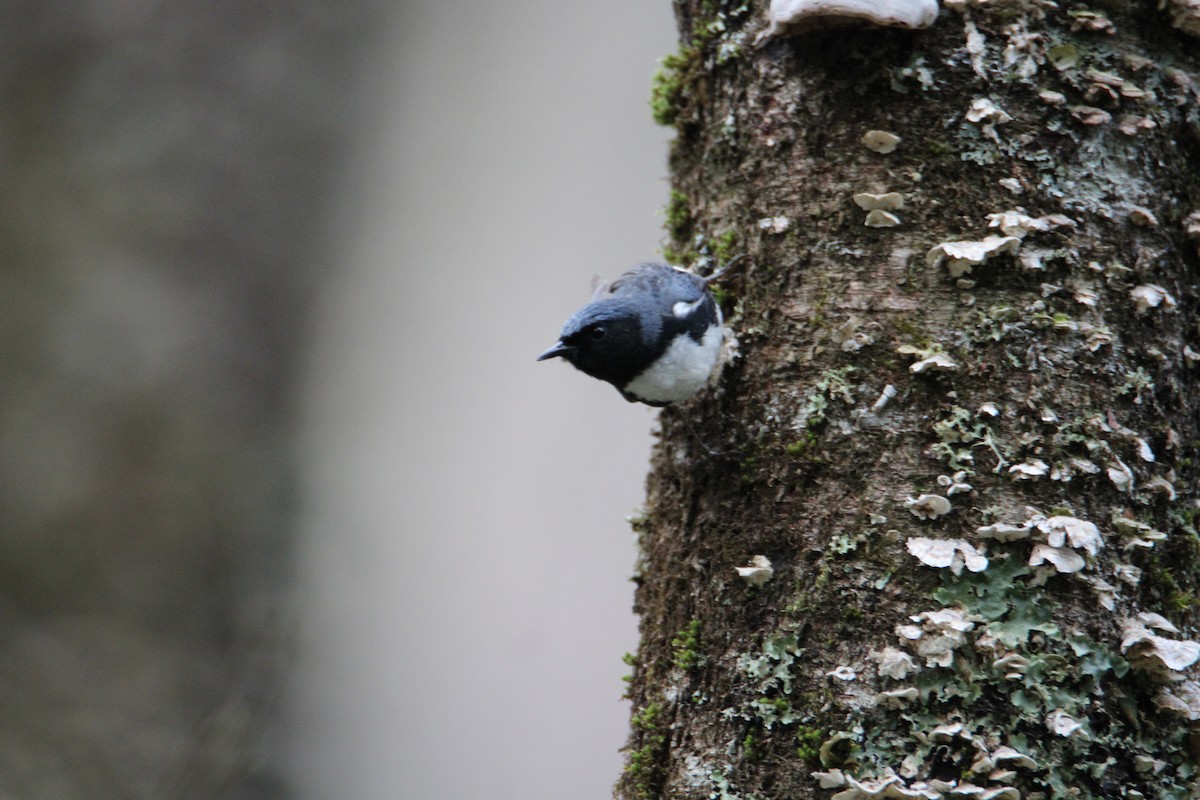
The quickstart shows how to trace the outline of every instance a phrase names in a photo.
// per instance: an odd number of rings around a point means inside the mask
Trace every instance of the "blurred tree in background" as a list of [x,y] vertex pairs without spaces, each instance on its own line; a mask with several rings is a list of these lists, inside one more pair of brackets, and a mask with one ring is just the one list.
[[322,269],[322,216],[356,112],[354,80],[378,15],[365,1],[286,0],[276,3],[8,2],[0,12],[0,80],[5,112],[0,119],[0,305],[0,637],[0,795],[20,798],[280,797],[283,781],[261,769],[262,734],[286,648],[283,582],[290,565],[292,387],[313,291]]

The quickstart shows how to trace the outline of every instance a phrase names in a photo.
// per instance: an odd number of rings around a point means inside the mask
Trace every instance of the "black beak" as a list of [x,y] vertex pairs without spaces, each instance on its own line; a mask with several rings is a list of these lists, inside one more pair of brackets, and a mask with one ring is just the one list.
[[538,356],[536,361],[541,361],[556,357],[562,356],[566,353],[574,349],[560,341],[559,341]]

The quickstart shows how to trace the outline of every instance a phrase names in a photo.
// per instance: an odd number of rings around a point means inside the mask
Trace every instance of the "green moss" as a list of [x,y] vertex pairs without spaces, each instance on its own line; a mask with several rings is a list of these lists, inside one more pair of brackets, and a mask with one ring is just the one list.
[[735,229],[730,229],[711,238],[709,242],[709,248],[718,265],[722,266],[726,264],[739,254],[740,238]]
[[739,478],[742,483],[753,483],[756,479],[759,460],[759,456],[755,455],[749,455],[742,459],[739,465]]
[[755,732],[749,732],[743,739],[741,744],[744,758],[748,761],[756,761],[760,758],[761,754],[759,747],[760,745],[760,738]]
[[625,768],[632,791],[632,796],[637,800],[650,800],[657,797],[657,788],[661,781],[660,754],[666,743],[666,736],[659,734],[646,744],[630,752]]
[[659,718],[664,710],[664,704],[657,702],[646,705],[640,712],[635,712],[631,717],[631,725],[636,729],[647,731],[653,731],[660,723]]
[[817,443],[817,436],[811,431],[806,431],[802,438],[792,443],[785,446],[785,451],[788,455],[797,457],[802,456],[810,450]]
[[[635,673],[631,672],[622,676],[621,680],[626,684],[626,688],[622,696],[625,699],[632,699],[630,694]],[[627,652],[622,657],[623,664],[624,663],[632,668],[636,669],[638,665],[638,659],[634,654]]]
[[797,756],[810,764],[819,764],[821,746],[826,738],[820,729],[805,725],[799,725],[796,732],[797,746]]
[[670,54],[661,60],[661,66],[652,79],[650,103],[652,118],[656,123],[666,126],[674,125],[678,121],[681,108],[686,101],[687,85],[691,77],[691,73],[699,67],[701,58],[701,51],[699,47],[689,45],[676,54]]
[[658,796],[658,790],[662,782],[662,759],[667,743],[666,727],[664,716],[665,704],[655,702],[647,705],[641,711],[631,715],[631,724],[634,730],[643,734],[641,746],[631,750],[624,770],[632,792],[632,796],[638,800],[648,800]]
[[665,220],[665,229],[675,242],[685,242],[690,238],[693,224],[688,197],[682,192],[673,189],[670,194],[669,200],[664,212]]
[[685,671],[690,671],[702,665],[703,657],[698,650],[700,642],[700,621],[694,619],[683,629],[677,633],[671,642],[673,650],[673,662],[676,666]]

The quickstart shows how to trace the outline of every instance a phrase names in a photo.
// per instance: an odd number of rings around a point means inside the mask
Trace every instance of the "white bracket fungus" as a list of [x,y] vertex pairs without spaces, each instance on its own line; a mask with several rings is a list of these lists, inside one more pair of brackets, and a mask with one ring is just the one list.
[[1009,471],[1015,480],[1032,480],[1039,477],[1045,476],[1049,471],[1049,466],[1039,458],[1010,466]]
[[1134,487],[1134,476],[1131,469],[1118,459],[1108,466],[1106,473],[1110,480],[1119,491],[1126,492],[1132,492]]
[[853,201],[861,208],[868,211],[878,209],[891,211],[903,207],[903,196],[897,192],[875,193],[861,192],[853,195]]
[[1145,619],[1125,619],[1122,629],[1123,636],[1120,648],[1122,654],[1126,656],[1134,668],[1168,680],[1178,679],[1178,674],[1200,660],[1200,643],[1189,640],[1174,640],[1152,633]]
[[1070,111],[1071,115],[1082,124],[1094,126],[1106,124],[1111,122],[1112,117],[1110,113],[1102,109],[1090,106],[1079,105],[1071,108]]
[[956,494],[973,491],[973,487],[969,484],[965,482],[967,475],[966,471],[958,471],[951,476],[945,475],[939,475],[937,481],[940,486],[944,487],[946,497],[950,497]]
[[907,498],[903,504],[918,518],[931,520],[948,513],[953,509],[949,500],[939,495],[929,494],[922,494],[915,498]]
[[861,209],[869,211],[864,224],[869,227],[894,227],[900,223],[900,219],[893,212],[903,206],[903,196],[896,192],[878,193],[861,192],[853,195],[853,200]]
[[902,138],[897,135],[887,131],[877,130],[869,130],[862,136],[861,141],[864,146],[873,151],[878,153],[885,154],[895,151]]
[[1049,714],[1045,720],[1046,727],[1051,731],[1056,734],[1063,737],[1070,737],[1082,728],[1082,723],[1072,717],[1061,709],[1056,709]]
[[996,523],[976,528],[977,533],[986,538],[991,538],[1003,542],[1009,542],[1029,538],[1031,530],[1030,525],[1016,526],[1004,523]]
[[1012,766],[1020,768],[1034,769],[1038,766],[1036,761],[1031,757],[1018,751],[1010,746],[999,746],[992,754],[992,759],[997,763],[1010,762]]
[[1064,515],[1057,515],[1044,519],[1034,518],[1031,522],[1039,530],[1046,534],[1048,544],[1053,547],[1060,547],[1068,543],[1073,548],[1082,549],[1095,557],[1104,546],[1103,539],[1096,525],[1091,522]]
[[826,673],[827,677],[847,682],[853,681],[857,679],[857,674],[854,669],[846,665],[841,665],[833,670]]
[[909,674],[916,672],[919,668],[915,661],[909,654],[890,646],[886,646],[882,651],[873,651],[869,657],[879,662],[878,671],[880,676],[900,680],[907,678]]
[[1170,633],[1178,634],[1179,630],[1176,626],[1160,614],[1153,612],[1139,612],[1135,618],[1149,628],[1155,628]]
[[776,216],[778,217],[765,218],[758,220],[758,225],[759,229],[775,234],[781,234],[786,232],[791,226],[791,220],[785,216]]
[[953,574],[960,575],[964,566],[971,572],[980,572],[986,569],[989,563],[987,558],[971,544],[962,539],[935,539],[924,537],[910,537],[905,544],[909,552],[924,564],[937,568],[949,568]]
[[1159,493],[1165,496],[1169,501],[1173,501],[1177,498],[1177,494],[1173,484],[1162,476],[1155,476],[1143,485],[1143,489]]
[[1183,716],[1190,721],[1200,720],[1200,685],[1191,680],[1184,680],[1173,684],[1169,687],[1161,687],[1156,698],[1156,705],[1160,708]]
[[959,364],[950,357],[944,353],[934,353],[910,365],[910,372],[918,374],[928,370],[940,370],[953,371],[959,369]]
[[1114,513],[1112,522],[1114,526],[1121,534],[1130,537],[1123,546],[1125,550],[1137,547],[1149,549],[1154,547],[1155,543],[1166,539],[1167,535],[1144,522],[1126,517],[1118,513]]
[[926,611],[909,618],[918,625],[901,625],[896,627],[896,633],[902,643],[911,644],[917,654],[925,659],[927,666],[949,667],[953,662],[954,649],[966,643],[966,633],[974,629],[975,623],[967,618],[963,612],[957,609],[950,608],[936,611]]
[[1051,546],[1047,544],[1038,543],[1034,546],[1028,562],[1029,566],[1036,567],[1048,563],[1052,565],[1057,572],[1067,574],[1081,571],[1086,565],[1084,558],[1073,550],[1068,548]]
[[864,223],[867,227],[879,228],[888,227],[894,227],[900,224],[900,218],[891,212],[878,209],[872,209],[868,213]]
[[760,44],[768,39],[806,28],[824,22],[849,21],[860,21],[879,26],[915,29],[930,27],[937,17],[939,9],[937,0],[771,0],[768,12],[768,27],[757,35],[754,44]]
[[928,266],[935,267],[945,260],[950,276],[957,278],[970,272],[972,267],[1000,254],[1016,252],[1020,246],[1020,239],[1014,236],[1003,236],[989,235],[981,241],[951,241],[939,243],[929,250],[926,259]]
[[977,98],[972,101],[968,110],[965,115],[967,120],[973,123],[983,123],[992,125],[1005,123],[1011,121],[1012,117],[1005,112],[988,98]]
[[1096,11],[1076,10],[1071,13],[1072,23],[1071,28],[1074,32],[1080,30],[1113,35],[1116,31],[1115,26],[1109,18],[1101,12]]
[[815,771],[810,773],[810,776],[816,779],[822,789],[840,788],[846,785],[846,778],[840,769],[833,768],[828,771]]
[[1019,209],[1015,209],[989,214],[987,218],[989,228],[999,228],[1005,235],[1023,238],[1031,232],[1045,232],[1061,227],[1076,227],[1077,223],[1073,220],[1061,214],[1052,214],[1037,218],[1032,218]]
[[762,555],[755,555],[750,559],[749,566],[735,568],[739,576],[752,586],[762,586],[773,576],[774,570],[769,559]]
[[997,670],[1004,673],[1004,677],[1009,680],[1020,680],[1028,670],[1030,662],[1027,658],[1017,653],[1009,653],[1004,656],[993,660],[993,667]]
[[1174,311],[1177,305],[1175,298],[1164,288],[1158,285],[1150,284],[1143,284],[1130,290],[1130,297],[1136,302],[1138,314],[1145,314],[1149,309],[1161,307],[1167,311]]

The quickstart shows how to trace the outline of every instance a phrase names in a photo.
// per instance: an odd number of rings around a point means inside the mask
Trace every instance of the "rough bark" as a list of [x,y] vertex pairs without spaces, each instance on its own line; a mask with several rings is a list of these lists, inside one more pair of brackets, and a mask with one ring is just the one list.
[[[710,392],[662,413],[644,515],[634,523],[641,543],[636,599],[643,634],[631,678],[632,730],[618,798],[953,797],[1184,797],[1196,778],[1196,662],[1198,374],[1196,211],[1200,206],[1200,42],[1176,29],[1154,3],[959,2],[925,32],[834,26],[750,46],[765,17],[761,3],[677,2],[682,44],[655,80],[654,113],[678,130],[671,154],[670,256],[683,263],[748,256],[721,296],[738,350]],[[893,227],[869,227],[854,194],[901,194]],[[759,587],[737,574],[755,555],[768,557],[775,573]],[[900,146],[882,154],[861,142],[868,129],[895,133]]]

